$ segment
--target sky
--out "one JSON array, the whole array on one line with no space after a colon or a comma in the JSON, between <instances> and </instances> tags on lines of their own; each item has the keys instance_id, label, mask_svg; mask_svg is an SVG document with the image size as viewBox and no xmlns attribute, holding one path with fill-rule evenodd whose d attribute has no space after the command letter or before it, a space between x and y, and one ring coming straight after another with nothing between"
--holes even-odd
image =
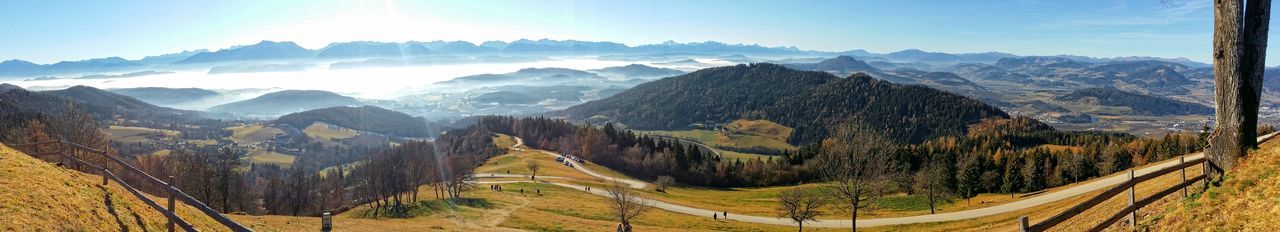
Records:
<instances>
[{"instance_id":1,"label":"sky","mask_svg":"<svg viewBox=\"0 0 1280 232\"><path fill-rule=\"evenodd\" d=\"M328 1L324 0L238 1L157 1L143 0L109 1L63 1L19 0L0 2L0 60L19 59L41 63L115 56L131 59L195 49L219 49L266 40L292 41L314 50L332 42L358 41L461 40L473 42L544 38L618 42L634 46L668 41L685 42L715 41L776 46L795 46L805 50L840 51L859 49L884 53L912 48L953 53L997 51L1025 55L1047 55L1068 54L1102 57L1131 56L1181 57L1209 63L1212 29L1212 6L1209 0L933 1L898 0L766 1L744 0L722 1L689 1L655 0L636 1L504 0L465 1ZM1280 64L1280 55L1269 55L1267 65ZM1280 52L1270 48L1268 54Z\"/></svg>"}]
</instances>

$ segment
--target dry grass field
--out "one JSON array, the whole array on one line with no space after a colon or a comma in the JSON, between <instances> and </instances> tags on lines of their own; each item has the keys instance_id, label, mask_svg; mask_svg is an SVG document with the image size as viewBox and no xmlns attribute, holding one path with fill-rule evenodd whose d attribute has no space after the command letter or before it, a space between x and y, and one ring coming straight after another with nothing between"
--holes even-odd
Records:
<instances>
[{"instance_id":1,"label":"dry grass field","mask_svg":"<svg viewBox=\"0 0 1280 232\"><path fill-rule=\"evenodd\" d=\"M119 184L113 181L105 187L101 185L101 177L61 168L0 145L0 207L0 227L0 231L160 231L166 228L167 220L163 215L136 198ZM179 204L178 214L202 230L209 231L226 230L210 218L183 204Z\"/></svg>"},{"instance_id":2,"label":"dry grass field","mask_svg":"<svg viewBox=\"0 0 1280 232\"><path fill-rule=\"evenodd\" d=\"M643 133L688 139L714 147L728 147L745 149L759 147L781 150L795 150L796 146L786 143L794 129L765 120L736 120L725 125L725 131L699 130L664 131L639 131Z\"/></svg>"},{"instance_id":3,"label":"dry grass field","mask_svg":"<svg viewBox=\"0 0 1280 232\"><path fill-rule=\"evenodd\" d=\"M247 157L250 161L254 163L265 164L274 164L282 167L283 168L289 168L293 164L296 159L296 156L275 152L271 152L264 149L259 149L250 153Z\"/></svg>"},{"instance_id":4,"label":"dry grass field","mask_svg":"<svg viewBox=\"0 0 1280 232\"><path fill-rule=\"evenodd\" d=\"M302 130L305 134L312 138L320 140L331 141L338 139L352 138L360 134L357 131L343 128L336 128L320 123L315 123Z\"/></svg>"},{"instance_id":5,"label":"dry grass field","mask_svg":"<svg viewBox=\"0 0 1280 232\"><path fill-rule=\"evenodd\" d=\"M254 144L266 141L272 138L277 134L283 133L282 129L271 127L265 127L260 124L249 124L247 125L235 126L226 128L226 130L230 130L233 134L227 139L239 144Z\"/></svg>"},{"instance_id":6,"label":"dry grass field","mask_svg":"<svg viewBox=\"0 0 1280 232\"><path fill-rule=\"evenodd\" d=\"M108 126L107 131L110 135L109 140L122 143L149 143L164 140L168 140L177 139L180 135L178 131L158 129L139 127L113 126Z\"/></svg>"},{"instance_id":7,"label":"dry grass field","mask_svg":"<svg viewBox=\"0 0 1280 232\"><path fill-rule=\"evenodd\" d=\"M1261 145L1240 163L1236 170L1229 172L1221 186L1211 188L1201 194L1195 194L1185 200L1166 200L1147 207L1153 212L1144 216L1139 221L1140 226L1153 231L1184 231L1191 230L1238 231L1273 231L1280 227L1274 220L1280 217L1280 179L1276 175L1280 167L1280 143L1271 142Z\"/></svg>"}]
</instances>

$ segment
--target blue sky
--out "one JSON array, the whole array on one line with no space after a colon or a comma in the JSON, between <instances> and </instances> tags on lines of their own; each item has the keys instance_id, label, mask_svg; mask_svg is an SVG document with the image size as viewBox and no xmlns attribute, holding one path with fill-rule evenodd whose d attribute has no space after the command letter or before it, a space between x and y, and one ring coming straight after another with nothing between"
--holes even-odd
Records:
<instances>
[{"instance_id":1,"label":"blue sky","mask_svg":"<svg viewBox=\"0 0 1280 232\"><path fill-rule=\"evenodd\" d=\"M1072 54L1104 57L1125 56L1184 57L1208 63L1212 29L1211 0L1176 0L1166 4L1160 0L986 1L925 1L897 0L849 1L496 1L328 1L307 0L283 1L32 1L0 1L0 60L22 59L40 63L114 56L135 59L145 56L202 48L217 49L264 40L295 41L307 48L319 48L330 42L361 40L396 41L419 40L464 40L473 42L541 38L621 42L630 45L657 43L669 40L684 42L713 40L731 43L753 43L770 46L796 46L802 49L833 51L864 49L874 52L890 52L909 48L956 53L963 52L1001 51L1024 55ZM1268 65L1280 64L1276 55L1269 56Z\"/></svg>"}]
</instances>

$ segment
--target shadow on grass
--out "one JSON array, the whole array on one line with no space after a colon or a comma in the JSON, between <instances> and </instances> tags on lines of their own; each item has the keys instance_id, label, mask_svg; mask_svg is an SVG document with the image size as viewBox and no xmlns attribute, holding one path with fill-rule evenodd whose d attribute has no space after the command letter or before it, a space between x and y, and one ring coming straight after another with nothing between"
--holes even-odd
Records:
<instances>
[{"instance_id":1,"label":"shadow on grass","mask_svg":"<svg viewBox=\"0 0 1280 232\"><path fill-rule=\"evenodd\" d=\"M479 198L461 198L457 199L445 199L421 201L414 203L408 203L400 205L385 206L378 208L366 208L357 213L358 218L366 218L370 219L377 218L390 218L403 219L412 218L420 216L426 216L445 211L458 211L462 207L488 209L493 206L487 199Z\"/></svg>"}]
</instances>

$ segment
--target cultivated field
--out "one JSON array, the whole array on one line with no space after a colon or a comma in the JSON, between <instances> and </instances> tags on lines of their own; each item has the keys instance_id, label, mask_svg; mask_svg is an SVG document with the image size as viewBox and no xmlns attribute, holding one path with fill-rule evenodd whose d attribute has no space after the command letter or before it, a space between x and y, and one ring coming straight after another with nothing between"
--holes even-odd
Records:
<instances>
[{"instance_id":1,"label":"cultivated field","mask_svg":"<svg viewBox=\"0 0 1280 232\"><path fill-rule=\"evenodd\" d=\"M113 126L108 126L107 131L110 135L109 140L122 143L150 143L162 140L170 140L177 139L181 133L177 131L139 127Z\"/></svg>"},{"instance_id":2,"label":"cultivated field","mask_svg":"<svg viewBox=\"0 0 1280 232\"><path fill-rule=\"evenodd\" d=\"M250 124L246 125L237 126L225 128L232 132L232 136L227 139L239 144L254 144L263 142L273 138L277 134L285 133L284 131L278 128L270 127L265 127L260 124Z\"/></svg>"},{"instance_id":3,"label":"cultivated field","mask_svg":"<svg viewBox=\"0 0 1280 232\"><path fill-rule=\"evenodd\" d=\"M268 151L264 149L259 149L250 153L247 157L250 161L254 163L265 164L274 164L282 167L283 168L287 168L291 167L296 159L296 156L281 153Z\"/></svg>"},{"instance_id":4,"label":"cultivated field","mask_svg":"<svg viewBox=\"0 0 1280 232\"><path fill-rule=\"evenodd\" d=\"M360 134L357 131L321 123L314 123L303 130L303 133L314 139L325 141L332 141L338 139L352 138Z\"/></svg>"}]
</instances>

